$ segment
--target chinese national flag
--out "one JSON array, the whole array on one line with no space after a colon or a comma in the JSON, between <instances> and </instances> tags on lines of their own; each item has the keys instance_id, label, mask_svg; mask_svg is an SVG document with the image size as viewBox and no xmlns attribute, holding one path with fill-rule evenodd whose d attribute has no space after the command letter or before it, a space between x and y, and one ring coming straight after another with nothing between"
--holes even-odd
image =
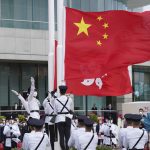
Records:
<instances>
[{"instance_id":1,"label":"chinese national flag","mask_svg":"<svg viewBox=\"0 0 150 150\"><path fill-rule=\"evenodd\" d=\"M113 70L107 74L104 75L104 76L91 79L85 79L87 80L81 79L76 79L66 80L66 85L67 83L68 88L67 92L77 95L87 95L104 96L118 96L130 93L132 92L132 89L130 80L128 70L127 68L118 68L120 69Z\"/></svg>"},{"instance_id":2,"label":"chinese national flag","mask_svg":"<svg viewBox=\"0 0 150 150\"><path fill-rule=\"evenodd\" d=\"M150 12L137 13L133 12L121 11L91 12L84 12L70 8L66 8L66 26L65 57L65 79L68 80L77 79L96 78L100 76L103 76L112 70L118 68L122 67L126 67L132 64L144 62L150 60Z\"/></svg>"}]
</instances>

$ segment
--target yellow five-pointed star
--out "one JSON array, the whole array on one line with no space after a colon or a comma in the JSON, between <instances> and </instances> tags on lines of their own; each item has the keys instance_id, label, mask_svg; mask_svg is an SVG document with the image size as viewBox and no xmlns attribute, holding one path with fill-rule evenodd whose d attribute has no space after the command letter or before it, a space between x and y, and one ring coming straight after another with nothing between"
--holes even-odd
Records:
<instances>
[{"instance_id":1,"label":"yellow five-pointed star","mask_svg":"<svg viewBox=\"0 0 150 150\"><path fill-rule=\"evenodd\" d=\"M104 23L103 26L104 28L108 28L109 27L108 23Z\"/></svg>"},{"instance_id":2,"label":"yellow five-pointed star","mask_svg":"<svg viewBox=\"0 0 150 150\"><path fill-rule=\"evenodd\" d=\"M97 16L97 20L101 21L103 19L100 15L98 18Z\"/></svg>"},{"instance_id":3,"label":"yellow five-pointed star","mask_svg":"<svg viewBox=\"0 0 150 150\"><path fill-rule=\"evenodd\" d=\"M85 33L88 37L88 28L92 25L90 24L86 24L84 21L83 16L80 23L74 23L79 29L77 35L82 34L80 33Z\"/></svg>"},{"instance_id":4,"label":"yellow five-pointed star","mask_svg":"<svg viewBox=\"0 0 150 150\"><path fill-rule=\"evenodd\" d=\"M98 46L101 46L102 44L100 40L98 40L97 43Z\"/></svg>"},{"instance_id":5,"label":"yellow five-pointed star","mask_svg":"<svg viewBox=\"0 0 150 150\"><path fill-rule=\"evenodd\" d=\"M108 39L108 33L107 35L106 33L102 35L103 37L103 39Z\"/></svg>"}]
</instances>

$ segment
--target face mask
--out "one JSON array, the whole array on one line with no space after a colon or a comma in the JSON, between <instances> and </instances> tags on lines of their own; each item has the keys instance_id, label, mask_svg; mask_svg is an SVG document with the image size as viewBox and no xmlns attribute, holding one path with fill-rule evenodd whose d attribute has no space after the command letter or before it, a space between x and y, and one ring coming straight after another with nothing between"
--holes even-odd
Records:
<instances>
[{"instance_id":1,"label":"face mask","mask_svg":"<svg viewBox=\"0 0 150 150\"><path fill-rule=\"evenodd\" d=\"M138 112L141 114L143 114L143 112Z\"/></svg>"},{"instance_id":2,"label":"face mask","mask_svg":"<svg viewBox=\"0 0 150 150\"><path fill-rule=\"evenodd\" d=\"M37 97L37 92L35 91L33 95L35 97Z\"/></svg>"},{"instance_id":3,"label":"face mask","mask_svg":"<svg viewBox=\"0 0 150 150\"><path fill-rule=\"evenodd\" d=\"M56 91L54 95L56 98L58 95Z\"/></svg>"}]
</instances>

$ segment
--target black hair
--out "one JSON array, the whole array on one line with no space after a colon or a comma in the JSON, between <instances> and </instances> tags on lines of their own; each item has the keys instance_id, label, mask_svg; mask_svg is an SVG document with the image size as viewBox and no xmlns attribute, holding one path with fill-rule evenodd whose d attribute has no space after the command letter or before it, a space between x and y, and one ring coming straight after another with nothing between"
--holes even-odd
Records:
<instances>
[{"instance_id":1,"label":"black hair","mask_svg":"<svg viewBox=\"0 0 150 150\"><path fill-rule=\"evenodd\" d=\"M140 108L139 111L144 111L143 108Z\"/></svg>"},{"instance_id":2,"label":"black hair","mask_svg":"<svg viewBox=\"0 0 150 150\"><path fill-rule=\"evenodd\" d=\"M23 91L23 98L26 99L27 99L28 95L27 94L28 92L27 91Z\"/></svg>"},{"instance_id":3,"label":"black hair","mask_svg":"<svg viewBox=\"0 0 150 150\"><path fill-rule=\"evenodd\" d=\"M61 96L62 95L66 94L67 89L61 89L60 92Z\"/></svg>"}]
</instances>

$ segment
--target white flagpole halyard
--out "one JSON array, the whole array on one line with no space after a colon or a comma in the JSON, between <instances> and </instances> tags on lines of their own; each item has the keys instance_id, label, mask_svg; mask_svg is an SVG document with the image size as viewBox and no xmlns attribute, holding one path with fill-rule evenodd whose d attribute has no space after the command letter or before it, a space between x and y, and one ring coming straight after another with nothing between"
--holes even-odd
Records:
<instances>
[{"instance_id":1,"label":"white flagpole halyard","mask_svg":"<svg viewBox=\"0 0 150 150\"><path fill-rule=\"evenodd\" d=\"M63 66L64 61L63 57L64 53L63 52L63 37L64 39L63 35L64 27L63 29L64 17L64 0L57 0L57 38L58 42L57 49L57 87L62 84L63 79L64 81L63 76L63 69L64 71Z\"/></svg>"},{"instance_id":2,"label":"white flagpole halyard","mask_svg":"<svg viewBox=\"0 0 150 150\"><path fill-rule=\"evenodd\" d=\"M55 23L54 8L54 0L48 0L48 22L49 36L48 41L49 39L48 43L49 42L48 59L48 90L49 92L53 90L54 90L54 70L55 62L54 64L55 58L54 60L55 56L54 58L55 54L54 56L55 52L55 37L54 39L55 31Z\"/></svg>"}]
</instances>

